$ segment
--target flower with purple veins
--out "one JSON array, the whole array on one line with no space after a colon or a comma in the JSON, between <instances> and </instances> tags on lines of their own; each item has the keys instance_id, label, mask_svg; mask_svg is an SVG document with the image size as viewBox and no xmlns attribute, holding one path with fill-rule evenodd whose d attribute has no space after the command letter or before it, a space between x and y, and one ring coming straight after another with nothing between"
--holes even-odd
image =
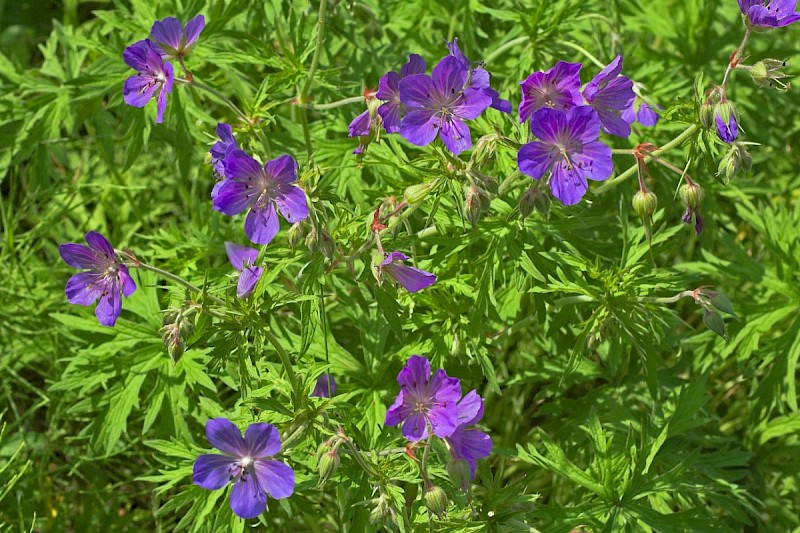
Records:
<instances>
[{"instance_id":1,"label":"flower with purple veins","mask_svg":"<svg viewBox=\"0 0 800 533\"><path fill-rule=\"evenodd\" d=\"M97 318L102 325L113 326L121 313L122 300L121 295L128 297L136 290L136 286L125 265L116 258L114 249L106 238L98 232L90 231L85 236L88 246L76 243L66 243L59 246L59 252L62 258L71 267L88 270L72 276L67 283L65 291L69 303L86 306L90 305L99 299L95 312Z\"/></svg>"},{"instance_id":2,"label":"flower with purple veins","mask_svg":"<svg viewBox=\"0 0 800 533\"><path fill-rule=\"evenodd\" d=\"M394 403L387 411L384 425L395 426L402 423L402 433L409 441L413 442L425 439L431 430L436 436L443 438L452 435L458 424L456 404L461 396L459 379L448 377L444 369L438 369L431 379L431 367L427 358L417 355L412 355L396 378L402 388Z\"/></svg>"},{"instance_id":3,"label":"flower with purple veins","mask_svg":"<svg viewBox=\"0 0 800 533\"><path fill-rule=\"evenodd\" d=\"M739 6L741 11L747 18L750 25L760 28L773 28L786 26L800 20L800 12L795 12L797 5L797 0L738 0Z\"/></svg>"},{"instance_id":4,"label":"flower with purple veins","mask_svg":"<svg viewBox=\"0 0 800 533\"><path fill-rule=\"evenodd\" d=\"M644 126L649 127L655 126L659 119L659 117L655 109L646 102L641 99L638 103L638 110L637 107L637 103L635 103L622 112L622 119L631 125L638 122ZM658 108L663 109L660 105Z\"/></svg>"},{"instance_id":5,"label":"flower with purple veins","mask_svg":"<svg viewBox=\"0 0 800 533\"><path fill-rule=\"evenodd\" d=\"M337 383L332 375L326 373L322 373L317 380L314 388L310 396L314 397L329 398L336 394Z\"/></svg>"},{"instance_id":6,"label":"flower with purple veins","mask_svg":"<svg viewBox=\"0 0 800 533\"><path fill-rule=\"evenodd\" d=\"M123 87L123 99L129 105L140 108L145 106L159 89L157 104L157 114L156 123L162 122L166 104L167 93L171 93L174 79L174 70L171 63L163 61L158 48L148 38L137 42L126 48L122 55L126 64L140 73L130 76L126 81Z\"/></svg>"},{"instance_id":7,"label":"flower with purple veins","mask_svg":"<svg viewBox=\"0 0 800 533\"><path fill-rule=\"evenodd\" d=\"M410 54L408 62L403 65L399 74L391 70L380 78L376 97L383 102L378 109L378 113L382 118L383 126L387 133L395 133L400 131L401 122L406 110L400 99L399 83L402 79L415 74L425 74L426 64L423 58L416 54Z\"/></svg>"},{"instance_id":8,"label":"flower with purple veins","mask_svg":"<svg viewBox=\"0 0 800 533\"><path fill-rule=\"evenodd\" d=\"M407 141L419 146L424 146L432 142L438 134L449 151L456 155L472 147L470 131L463 121L477 118L492 102L491 97L479 90L464 90L469 74L458 59L448 55L436 65L430 77L424 74L411 75L401 80L399 84L401 100L408 110L401 123L400 133Z\"/></svg>"},{"instance_id":9,"label":"flower with purple veins","mask_svg":"<svg viewBox=\"0 0 800 533\"><path fill-rule=\"evenodd\" d=\"M237 285L237 297L242 298L246 298L251 295L258 281L263 273L263 268L254 265L258 257L258 250L226 241L225 246L226 252L230 262L235 269L240 272L239 279Z\"/></svg>"},{"instance_id":10,"label":"flower with purple veins","mask_svg":"<svg viewBox=\"0 0 800 533\"><path fill-rule=\"evenodd\" d=\"M262 165L242 150L235 150L225 158L224 169L225 178L217 183L212 192L212 204L214 209L227 215L235 215L249 208L245 223L245 233L252 242L259 244L268 244L280 230L276 207L288 222L293 223L303 220L309 215L305 192L300 188L291 184L297 180L297 164L291 156L283 155Z\"/></svg>"},{"instance_id":11,"label":"flower with purple veins","mask_svg":"<svg viewBox=\"0 0 800 533\"><path fill-rule=\"evenodd\" d=\"M210 152L213 167L219 176L224 177L224 161L228 155L239 148L233 134L230 124L218 123L216 130L217 137L221 139L211 146Z\"/></svg>"},{"instance_id":12,"label":"flower with purple veins","mask_svg":"<svg viewBox=\"0 0 800 533\"><path fill-rule=\"evenodd\" d=\"M623 65L623 57L619 54L615 59L591 80L584 88L583 95L586 101L597 113L601 122L602 130L609 134L627 138L631 132L630 124L622 117L623 112L631 106L635 97L633 90L633 82L625 76L620 75Z\"/></svg>"},{"instance_id":13,"label":"flower with purple veins","mask_svg":"<svg viewBox=\"0 0 800 533\"><path fill-rule=\"evenodd\" d=\"M483 413L483 400L474 389L462 398L457 405L457 426L455 431L445 439L453 459L466 461L470 469L471 479L474 479L477 463L477 459L481 459L489 456L491 452L493 443L489 435L477 428L468 426L473 426L481 420Z\"/></svg>"},{"instance_id":14,"label":"flower with purple veins","mask_svg":"<svg viewBox=\"0 0 800 533\"><path fill-rule=\"evenodd\" d=\"M610 147L599 141L600 120L595 111L587 106L571 107L567 112L543 107L534 114L531 121L531 131L539 140L524 145L518 152L518 164L521 172L539 180L549 169L550 173L550 186L553 195L566 205L571 205L580 201L588 187L587 179L601 181L609 178L613 167Z\"/></svg>"},{"instance_id":15,"label":"flower with purple veins","mask_svg":"<svg viewBox=\"0 0 800 533\"><path fill-rule=\"evenodd\" d=\"M289 497L293 493L295 485L295 474L291 467L282 462L268 459L281 451L280 435L275 427L266 423L255 423L249 425L243 438L239 429L226 418L217 418L208 420L206 427L206 434L208 442L224 454L204 454L197 457L193 469L193 482L203 488L209 490L217 490L233 482L230 500L230 507L236 515L245 519L257 517L266 509L267 494L273 498L278 499Z\"/></svg>"},{"instance_id":16,"label":"flower with purple veins","mask_svg":"<svg viewBox=\"0 0 800 533\"><path fill-rule=\"evenodd\" d=\"M180 60L189 53L194 46L205 25L204 15L198 14L183 26L177 18L173 17L168 17L160 21L156 21L151 28L151 35L161 52L164 59L176 59Z\"/></svg>"},{"instance_id":17,"label":"flower with purple veins","mask_svg":"<svg viewBox=\"0 0 800 533\"><path fill-rule=\"evenodd\" d=\"M452 42L447 42L449 54L459 60L464 68L470 71L470 73L465 90L469 89L482 91L487 95L492 98L492 103L490 107L505 113L511 113L512 109L511 103L507 100L501 99L498 92L490 87L491 74L484 68L482 63L478 67L473 69L470 61L460 49L457 44L457 38Z\"/></svg>"},{"instance_id":18,"label":"flower with purple veins","mask_svg":"<svg viewBox=\"0 0 800 533\"><path fill-rule=\"evenodd\" d=\"M403 253L395 251L387 254L385 258L377 267L379 281L382 281L383 274L387 274L390 276L408 291L414 293L432 285L436 280L436 276L431 273L402 263L410 258Z\"/></svg>"},{"instance_id":19,"label":"flower with purple veins","mask_svg":"<svg viewBox=\"0 0 800 533\"><path fill-rule=\"evenodd\" d=\"M536 111L542 108L551 108L565 111L571 108L582 104L580 92L580 79L579 74L582 64L558 61L555 66L545 72L534 72L525 80L521 82L522 98L519 110L519 119L521 123L528 119Z\"/></svg>"}]
</instances>

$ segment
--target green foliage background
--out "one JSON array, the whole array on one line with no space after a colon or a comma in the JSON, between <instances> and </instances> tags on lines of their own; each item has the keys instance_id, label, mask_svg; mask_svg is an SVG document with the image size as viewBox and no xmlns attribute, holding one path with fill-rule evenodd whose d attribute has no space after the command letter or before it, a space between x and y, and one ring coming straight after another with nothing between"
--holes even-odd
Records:
<instances>
[{"instance_id":1,"label":"green foliage background","mask_svg":"<svg viewBox=\"0 0 800 533\"><path fill-rule=\"evenodd\" d=\"M191 484L192 461L208 447L202 429L208 417L227 416L243 428L257 419L299 436L282 457L298 472L295 495L271 506L259 520L275 530L362 531L376 527L367 521L379 492L386 491L402 530L428 530L416 464L403 453L369 456L377 471L370 476L346 453L335 476L319 485L314 452L338 425L364 451L390 450L404 444L397 428L383 428L384 412L398 391L395 376L410 354L421 353L485 397L484 425L496 445L492 457L481 462L470 505L447 480L445 449L434 449L432 475L452 499L446 519L431 522L438 531L800 531L800 420L796 387L800 342L800 114L800 91L781 93L757 88L744 72L736 72L730 95L739 107L745 140L752 141L753 170L726 182L715 175L722 145L703 131L663 157L689 172L703 186L705 230L698 239L680 220L679 176L651 163L651 188L660 198L651 250L629 202L637 188L634 176L570 208L553 203L549 212L522 219L516 203L531 181L516 171L515 152L502 142L480 170L501 185L474 229L463 217L465 176L449 171L436 150L414 148L397 136L385 136L358 161L346 124L364 108L360 103L320 111L293 104L309 77L318 31L318 3L225 1L66 1L62 3L0 2L0 278L0 376L0 523L8 531L242 531L246 525L230 513L225 491L207 492ZM447 52L442 40L455 38L472 60L487 59L495 87L517 107L520 80L561 60L584 62L583 82L599 71L579 49L606 63L622 51L626 72L666 109L658 126L612 142L620 150L644 141L664 145L696 121L694 82L718 83L744 31L736 1L479 1L365 0L332 2L325 11L324 38L309 92L317 105L359 95L416 52L432 65ZM251 300L237 301L223 241L246 242L241 219L211 211L212 174L207 153L218 121L231 122L243 147L265 160L286 152L296 157L319 224L330 232L338 250L334 264L304 244L291 248L284 231L261 253L267 272ZM58 243L79 242L87 230L102 231L116 246L133 250L142 260L179 275L229 302L224 320L198 314L184 354L173 363L158 333L167 308L205 300L143 271L115 329L98 326L91 308L68 306L63 290L71 270L58 258ZM195 78L229 96L252 120L243 124L221 100L191 87L175 87L162 125L154 125L155 104L140 110L124 105L120 87L132 72L120 59L124 47L147 36L153 21L170 15L185 20L202 12L208 23L187 63ZM436 179L437 187L384 241L384 246L414 254L420 267L437 273L436 286L415 295L374 283L368 254L343 262L366 241L375 207L406 188ZM688 298L668 305L653 300L705 285L727 294L742 321L727 320L728 341L704 328L701 309ZM800 41L800 24L752 36L747 56L792 58ZM471 124L474 139L497 132L524 143L526 134L515 118L490 110ZM288 349L305 391L294 396L278 358L263 333L268 327ZM323 371L336 375L340 393L330 401L305 398ZM634 164L630 155L614 156L619 170Z\"/></svg>"}]
</instances>

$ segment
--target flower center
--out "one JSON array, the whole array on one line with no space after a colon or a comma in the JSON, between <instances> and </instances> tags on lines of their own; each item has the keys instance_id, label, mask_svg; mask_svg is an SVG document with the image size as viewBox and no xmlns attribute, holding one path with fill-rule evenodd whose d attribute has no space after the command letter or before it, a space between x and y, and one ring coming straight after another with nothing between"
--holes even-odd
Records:
<instances>
[{"instance_id":1,"label":"flower center","mask_svg":"<svg viewBox=\"0 0 800 533\"><path fill-rule=\"evenodd\" d=\"M246 456L241 459L240 463L242 467L242 468L246 468L252 463L252 459L248 456Z\"/></svg>"}]
</instances>

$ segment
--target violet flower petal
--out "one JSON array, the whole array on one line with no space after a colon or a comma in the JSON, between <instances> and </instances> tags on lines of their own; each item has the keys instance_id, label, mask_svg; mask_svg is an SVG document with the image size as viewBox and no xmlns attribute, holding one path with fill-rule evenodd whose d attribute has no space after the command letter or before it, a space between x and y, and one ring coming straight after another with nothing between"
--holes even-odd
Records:
<instances>
[{"instance_id":1,"label":"violet flower petal","mask_svg":"<svg viewBox=\"0 0 800 533\"><path fill-rule=\"evenodd\" d=\"M295 473L291 467L282 462L274 460L267 460L265 461L256 461L254 464L256 477L258 478L259 485L273 498L278 499L287 498L293 494L295 486Z\"/></svg>"},{"instance_id":2,"label":"violet flower petal","mask_svg":"<svg viewBox=\"0 0 800 533\"><path fill-rule=\"evenodd\" d=\"M244 436L244 446L251 458L261 458L274 456L281 451L281 440L278 431L273 425L266 423L253 423L248 426Z\"/></svg>"},{"instance_id":3,"label":"violet flower petal","mask_svg":"<svg viewBox=\"0 0 800 533\"><path fill-rule=\"evenodd\" d=\"M247 266L254 265L258 257L259 253L257 250L246 246L239 245L229 241L224 242L226 253L231 264L236 270L242 270Z\"/></svg>"},{"instance_id":4,"label":"violet flower petal","mask_svg":"<svg viewBox=\"0 0 800 533\"><path fill-rule=\"evenodd\" d=\"M196 458L193 468L193 482L203 488L209 490L215 490L225 487L230 481L230 468L235 464L231 457L217 454L203 454Z\"/></svg>"},{"instance_id":5,"label":"violet flower petal","mask_svg":"<svg viewBox=\"0 0 800 533\"><path fill-rule=\"evenodd\" d=\"M233 483L233 487L230 498L230 505L233 512L241 518L246 519L254 518L263 513L266 508L267 502L267 497L265 492L259 485L256 475L248 475L236 479Z\"/></svg>"},{"instance_id":6,"label":"violet flower petal","mask_svg":"<svg viewBox=\"0 0 800 533\"><path fill-rule=\"evenodd\" d=\"M204 15L199 14L186 23L184 30L184 39L185 37L184 49L191 48L195 43L205 26L205 22Z\"/></svg>"},{"instance_id":7,"label":"violet flower petal","mask_svg":"<svg viewBox=\"0 0 800 533\"><path fill-rule=\"evenodd\" d=\"M94 272L83 272L72 275L69 279L66 285L65 291L68 302L74 304L85 306L91 305L101 296L104 279L102 275Z\"/></svg>"},{"instance_id":8,"label":"violet flower petal","mask_svg":"<svg viewBox=\"0 0 800 533\"><path fill-rule=\"evenodd\" d=\"M242 298L246 298L250 296L254 290L257 283L263 273L263 268L252 266L253 267L248 267L242 270L239 277L237 285L237 297Z\"/></svg>"},{"instance_id":9,"label":"violet flower petal","mask_svg":"<svg viewBox=\"0 0 800 533\"><path fill-rule=\"evenodd\" d=\"M264 245L269 244L273 239L279 230L279 222L275 208L271 201L265 206L257 206L252 208L246 216L244 229L245 233L252 242Z\"/></svg>"},{"instance_id":10,"label":"violet flower petal","mask_svg":"<svg viewBox=\"0 0 800 533\"><path fill-rule=\"evenodd\" d=\"M151 37L160 43L166 45L174 50L179 50L183 33L183 28L179 20L174 17L168 17L162 20L154 22L151 31Z\"/></svg>"},{"instance_id":11,"label":"violet flower petal","mask_svg":"<svg viewBox=\"0 0 800 533\"><path fill-rule=\"evenodd\" d=\"M246 455L247 451L244 446L244 442L240 430L230 420L223 418L215 418L207 420L206 427L206 436L209 443L214 447L226 454L237 457L242 457Z\"/></svg>"}]
</instances>

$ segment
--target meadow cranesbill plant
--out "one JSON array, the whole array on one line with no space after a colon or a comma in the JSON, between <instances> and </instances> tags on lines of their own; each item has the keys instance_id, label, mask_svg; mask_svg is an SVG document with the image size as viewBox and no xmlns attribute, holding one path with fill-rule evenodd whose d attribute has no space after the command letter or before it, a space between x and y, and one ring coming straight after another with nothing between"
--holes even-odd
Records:
<instances>
[{"instance_id":1,"label":"meadow cranesbill plant","mask_svg":"<svg viewBox=\"0 0 800 533\"><path fill-rule=\"evenodd\" d=\"M88 306L99 300L95 312L96 316L100 323L106 326L114 326L121 312L122 296L129 297L136 289L135 283L129 274L126 266L116 258L115 250L104 236L97 232L91 231L84 235L88 246L76 243L67 243L59 245L59 252L63 260L72 267L87 270L72 276L69 280L65 290L68 301L73 304Z\"/></svg>"},{"instance_id":2,"label":"meadow cranesbill plant","mask_svg":"<svg viewBox=\"0 0 800 533\"><path fill-rule=\"evenodd\" d=\"M429 431L442 438L452 435L458 424L457 402L462 397L459 379L448 377L444 369L438 369L431 379L431 367L428 359L418 355L412 355L397 377L397 382L401 385L401 390L392 406L387 410L384 425L391 426L402 424L402 433L409 441L414 442L424 439L429 435Z\"/></svg>"},{"instance_id":3,"label":"meadow cranesbill plant","mask_svg":"<svg viewBox=\"0 0 800 533\"><path fill-rule=\"evenodd\" d=\"M263 268L254 265L258 257L258 251L252 248L225 241L226 252L230 262L234 268L240 272L237 284L237 297L242 298L248 297L253 291L263 272Z\"/></svg>"},{"instance_id":4,"label":"meadow cranesbill plant","mask_svg":"<svg viewBox=\"0 0 800 533\"><path fill-rule=\"evenodd\" d=\"M583 91L584 100L597 112L601 122L601 129L609 134L627 138L631 132L630 124L621 117L622 113L631 106L635 97L633 90L633 82L625 76L620 75L623 65L623 57L619 55L586 85Z\"/></svg>"},{"instance_id":5,"label":"meadow cranesbill plant","mask_svg":"<svg viewBox=\"0 0 800 533\"><path fill-rule=\"evenodd\" d=\"M249 425L243 437L239 429L226 418L215 418L208 421L206 425L206 436L209 443L224 454L204 454L197 457L193 469L193 483L209 491L220 489L232 482L233 486L230 497L230 507L236 515L245 519L253 518L263 513L267 505L267 495L275 499L287 498L292 495L295 485L295 472L286 463L270 459L281 451L281 442L279 432L273 425L265 423L255 423Z\"/></svg>"},{"instance_id":6,"label":"meadow cranesbill plant","mask_svg":"<svg viewBox=\"0 0 800 533\"><path fill-rule=\"evenodd\" d=\"M156 21L151 28L151 37L156 43L162 54L165 59L176 59L180 61L191 51L205 26L205 20L203 14L198 14L183 26L177 18L173 17L168 17L160 21Z\"/></svg>"},{"instance_id":7,"label":"meadow cranesbill plant","mask_svg":"<svg viewBox=\"0 0 800 533\"><path fill-rule=\"evenodd\" d=\"M534 72L521 83L522 100L519 109L519 123L525 122L537 110L546 107L564 111L583 103L580 92L580 79L579 74L582 64L558 61L555 66L545 72Z\"/></svg>"},{"instance_id":8,"label":"meadow cranesbill plant","mask_svg":"<svg viewBox=\"0 0 800 533\"><path fill-rule=\"evenodd\" d=\"M457 426L453 433L444 439L454 461L464 461L469 465L470 479L474 479L477 466L477 460L487 457L491 454L493 444L490 436L478 428L473 426L481 420L484 410L483 400L474 389L462 398L457 405Z\"/></svg>"},{"instance_id":9,"label":"meadow cranesbill plant","mask_svg":"<svg viewBox=\"0 0 800 533\"><path fill-rule=\"evenodd\" d=\"M262 166L253 158L241 150L235 150L225 158L224 169L225 178L217 183L212 192L212 203L214 209L227 215L235 215L249 208L244 227L246 235L252 242L264 245L270 243L279 230L279 224L276 207L288 222L295 223L304 220L309 214L305 192L299 187L292 185L297 179L297 164L291 156L283 155L267 162Z\"/></svg>"},{"instance_id":10,"label":"meadow cranesbill plant","mask_svg":"<svg viewBox=\"0 0 800 533\"><path fill-rule=\"evenodd\" d=\"M400 131L401 122L406 110L400 98L399 82L410 75L425 74L426 64L423 58L416 54L409 54L409 60L402 67L400 73L392 71L388 72L380 78L376 97L383 102L378 109L378 113L381 117L383 126L387 133L395 133Z\"/></svg>"},{"instance_id":11,"label":"meadow cranesbill plant","mask_svg":"<svg viewBox=\"0 0 800 533\"><path fill-rule=\"evenodd\" d=\"M395 251L387 254L383 261L376 266L379 283L383 281L383 276L388 275L412 294L432 285L436 280L436 276L429 272L403 264L410 257L400 252Z\"/></svg>"},{"instance_id":12,"label":"meadow cranesbill plant","mask_svg":"<svg viewBox=\"0 0 800 533\"><path fill-rule=\"evenodd\" d=\"M220 140L214 143L210 149L212 165L215 171L219 176L224 177L224 161L230 154L239 148L237 143L233 135L232 128L229 124L223 123L219 123L216 128L216 135Z\"/></svg>"},{"instance_id":13,"label":"meadow cranesbill plant","mask_svg":"<svg viewBox=\"0 0 800 533\"><path fill-rule=\"evenodd\" d=\"M158 89L156 123L161 123L166 106L167 96L172 90L174 79L174 70L171 63L163 61L158 48L148 38L137 42L125 49L123 56L125 63L139 72L127 79L123 87L123 98L127 104L136 107L144 107L153 97Z\"/></svg>"},{"instance_id":14,"label":"meadow cranesbill plant","mask_svg":"<svg viewBox=\"0 0 800 533\"><path fill-rule=\"evenodd\" d=\"M541 179L549 170L550 174L550 187L553 195L566 205L577 204L587 191L588 185L587 179L598 181L607 179L611 174L613 166L610 147L599 141L600 120L596 112L588 106L577 106L569 109L566 113L558 109L543 108L535 112L531 120L531 131L539 140L524 145L518 152L518 164L521 172L535 179Z\"/></svg>"},{"instance_id":15,"label":"meadow cranesbill plant","mask_svg":"<svg viewBox=\"0 0 800 533\"><path fill-rule=\"evenodd\" d=\"M759 28L774 28L786 26L800 20L800 12L796 12L797 4L797 0L737 0L741 11L746 17L749 25Z\"/></svg>"},{"instance_id":16,"label":"meadow cranesbill plant","mask_svg":"<svg viewBox=\"0 0 800 533\"><path fill-rule=\"evenodd\" d=\"M430 77L424 74L411 75L401 80L399 84L401 101L407 108L407 113L402 120L400 132L403 137L414 145L423 146L429 144L439 135L449 151L456 155L470 148L472 144L470 131L464 120L475 119L492 104L492 98L481 90L464 90L470 73L457 58L448 55L436 65Z\"/></svg>"}]
</instances>

